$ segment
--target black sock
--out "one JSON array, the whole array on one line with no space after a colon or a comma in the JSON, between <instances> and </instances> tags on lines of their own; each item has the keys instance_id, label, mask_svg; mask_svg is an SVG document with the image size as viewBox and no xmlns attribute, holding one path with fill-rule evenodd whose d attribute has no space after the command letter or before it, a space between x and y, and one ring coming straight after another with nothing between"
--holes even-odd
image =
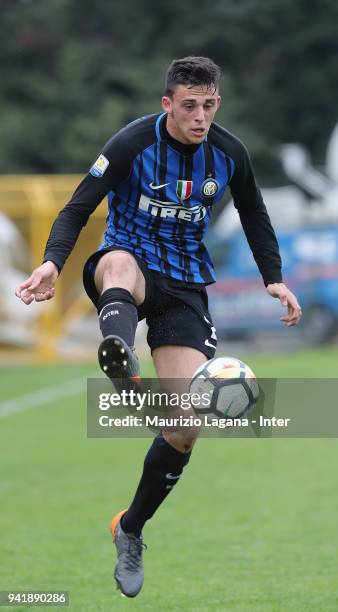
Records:
<instances>
[{"instance_id":1,"label":"black sock","mask_svg":"<svg viewBox=\"0 0 338 612\"><path fill-rule=\"evenodd\" d=\"M143 473L136 492L134 499L127 512L123 517L121 523L123 530L127 533L134 533L138 538L146 521L151 518L157 509L167 496L177 482L183 470L184 466L188 463L191 453L182 453L178 451L167 442L160 433L154 440L145 458Z\"/></svg>"},{"instance_id":2,"label":"black sock","mask_svg":"<svg viewBox=\"0 0 338 612\"><path fill-rule=\"evenodd\" d=\"M98 304L98 311L100 328L104 338L110 335L117 335L123 339L130 347L134 346L135 333L138 321L138 316L136 303L130 292L122 288L109 288L99 297Z\"/></svg>"}]
</instances>

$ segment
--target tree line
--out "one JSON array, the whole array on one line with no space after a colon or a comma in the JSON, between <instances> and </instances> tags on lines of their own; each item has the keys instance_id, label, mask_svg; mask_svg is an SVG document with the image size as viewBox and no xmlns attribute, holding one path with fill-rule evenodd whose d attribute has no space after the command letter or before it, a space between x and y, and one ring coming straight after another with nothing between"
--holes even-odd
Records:
<instances>
[{"instance_id":1,"label":"tree line","mask_svg":"<svg viewBox=\"0 0 338 612\"><path fill-rule=\"evenodd\" d=\"M338 3L334 0L187 0L125 0L121 2L100 0L1 0L2 37L0 99L0 173L61 173L84 172L99 152L104 142L121 126L139 116L159 111L166 69L172 59L189 55L208 55L222 67L222 104L216 120L242 138L251 152L259 179L272 184L283 179L277 151L281 142L303 142L317 164L323 163L328 136L337 120Z\"/></svg>"}]
</instances>

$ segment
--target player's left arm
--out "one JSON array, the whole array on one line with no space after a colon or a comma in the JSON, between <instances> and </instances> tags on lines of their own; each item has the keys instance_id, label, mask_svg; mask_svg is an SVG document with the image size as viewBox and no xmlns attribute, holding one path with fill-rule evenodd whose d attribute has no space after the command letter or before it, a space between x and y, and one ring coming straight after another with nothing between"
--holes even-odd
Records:
<instances>
[{"instance_id":1,"label":"player's left arm","mask_svg":"<svg viewBox=\"0 0 338 612\"><path fill-rule=\"evenodd\" d=\"M241 144L240 153L237 162L235 173L230 182L230 189L234 199L234 204L238 211L243 229L255 260L262 276L267 291L271 296L280 300L282 305L287 308L287 314L280 319L287 326L296 325L300 320L302 313L301 308L296 297L283 282L282 273L282 263L280 255L278 242L259 188L256 183L252 166L249 155L245 147Z\"/></svg>"}]
</instances>

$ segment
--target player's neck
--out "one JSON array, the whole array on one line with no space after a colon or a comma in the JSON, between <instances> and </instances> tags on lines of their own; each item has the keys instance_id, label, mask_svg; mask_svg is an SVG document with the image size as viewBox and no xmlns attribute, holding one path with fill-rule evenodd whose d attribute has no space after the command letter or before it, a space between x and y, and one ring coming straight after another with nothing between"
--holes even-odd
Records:
<instances>
[{"instance_id":1,"label":"player's neck","mask_svg":"<svg viewBox=\"0 0 338 612\"><path fill-rule=\"evenodd\" d=\"M173 139L181 144L186 145L196 144L188 141L187 140L176 125L173 119L168 115L167 114L166 121L166 128L168 133Z\"/></svg>"},{"instance_id":2,"label":"player's neck","mask_svg":"<svg viewBox=\"0 0 338 612\"><path fill-rule=\"evenodd\" d=\"M169 121L169 127L168 124L168 116L166 115L162 124L162 135L168 143L174 148L180 152L184 154L192 154L196 152L199 147L201 143L193 144L184 142L177 137L177 133L175 129L173 129Z\"/></svg>"}]
</instances>

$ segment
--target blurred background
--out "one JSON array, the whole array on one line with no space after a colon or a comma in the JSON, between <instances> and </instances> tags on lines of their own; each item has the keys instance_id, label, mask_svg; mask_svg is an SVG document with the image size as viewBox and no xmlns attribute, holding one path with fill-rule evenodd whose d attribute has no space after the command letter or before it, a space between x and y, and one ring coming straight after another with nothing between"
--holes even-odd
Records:
<instances>
[{"instance_id":1,"label":"blurred background","mask_svg":"<svg viewBox=\"0 0 338 612\"><path fill-rule=\"evenodd\" d=\"M85 228L58 281L56 298L47 303L24 306L14 295L14 288L40 263L51 224L101 150L103 144L119 127L139 116L159 111L165 72L172 59L190 54L211 56L222 68L222 104L216 120L239 136L249 148L259 182L281 245L286 283L298 294L305 314L299 330L281 326L279 304L267 296L238 221L229 193L215 209L208 243L215 259L218 282L210 288L210 306L220 337L219 353L234 355L248 362L258 377L337 378L338 262L338 137L337 128L338 0L122 0L0 0L0 434L1 556L0 589L70 590L71 611L130 611L130 605L117 594L112 582L113 560L108 525L112 515L127 505L138 479L149 439L90 439L86 437L86 378L101 375L95 356L99 337L97 316L82 287L82 264L100 242L106 215L106 201L101 204ZM146 528L146 581L143 593L133 603L133 610L264 612L337 612L337 530L338 452L336 439L231 439L199 439L183 480ZM153 375L141 325L138 340L142 375Z\"/></svg>"},{"instance_id":2,"label":"blurred background","mask_svg":"<svg viewBox=\"0 0 338 612\"><path fill-rule=\"evenodd\" d=\"M222 68L222 103L216 120L239 136L249 148L259 183L280 242L286 283L298 294L304 310L303 324L296 330L281 327L279 304L267 296L240 227L237 214L231 202L230 193L216 209L207 241L215 259L218 283L210 288L210 306L221 341L260 350L280 350L336 342L338 326L338 143L337 73L338 41L337 30L338 4L333 0L303 2L286 0L177 1L151 0L115 2L82 0L1 0L0 169L0 246L1 250L0 301L0 346L5 360L26 356L47 359L93 357L99 336L96 315L82 288L82 268L87 257L98 245L105 223L106 205L104 201L88 223L58 282L56 298L48 303L26 307L14 297L14 288L40 263L51 224L81 178L95 160L104 142L121 126L139 116L159 111L165 72L170 60L190 54L211 56ZM139 341L142 347L144 331L141 327Z\"/></svg>"}]
</instances>

